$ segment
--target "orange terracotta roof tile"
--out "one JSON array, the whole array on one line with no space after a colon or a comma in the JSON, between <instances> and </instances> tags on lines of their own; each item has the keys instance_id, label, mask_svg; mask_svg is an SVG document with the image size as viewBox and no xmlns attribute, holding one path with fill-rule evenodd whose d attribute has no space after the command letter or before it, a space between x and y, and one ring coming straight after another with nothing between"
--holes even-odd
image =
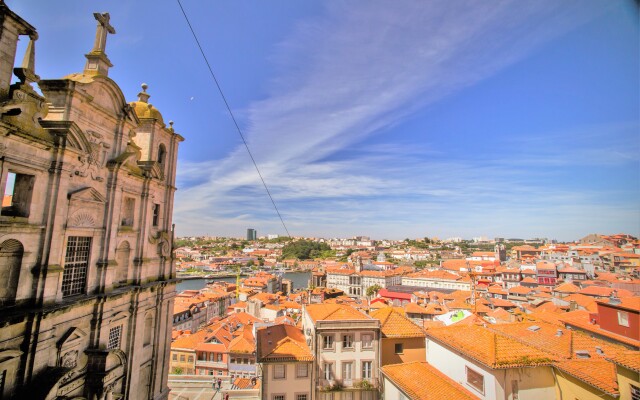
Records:
<instances>
[{"instance_id":1,"label":"orange terracotta roof tile","mask_svg":"<svg viewBox=\"0 0 640 400\"><path fill-rule=\"evenodd\" d=\"M555 363L555 366L562 371L566 372L580 380L603 391L608 394L615 397L619 396L615 366L611 363L604 360L597 360L589 359L587 360L573 359L571 360L565 360Z\"/></svg>"},{"instance_id":2,"label":"orange terracotta roof tile","mask_svg":"<svg viewBox=\"0 0 640 400\"><path fill-rule=\"evenodd\" d=\"M198 344L205 342L208 338L208 332L204 330L201 330L197 332L189 335L184 335L176 339L171 345L172 350L179 349L196 351L195 350Z\"/></svg>"},{"instance_id":3,"label":"orange terracotta roof tile","mask_svg":"<svg viewBox=\"0 0 640 400\"><path fill-rule=\"evenodd\" d=\"M252 331L251 326L247 327L248 328L243 328L239 335L234 338L229 344L229 352L231 353L252 354L256 349L255 342Z\"/></svg>"},{"instance_id":4,"label":"orange terracotta roof tile","mask_svg":"<svg viewBox=\"0 0 640 400\"><path fill-rule=\"evenodd\" d=\"M425 331L432 328L439 328L447 326L442 321L432 320L423 320L423 325L422 323L423 328Z\"/></svg>"},{"instance_id":5,"label":"orange terracotta roof tile","mask_svg":"<svg viewBox=\"0 0 640 400\"><path fill-rule=\"evenodd\" d=\"M562 293L576 293L580 291L579 287L569 282L557 286L553 289L555 292Z\"/></svg>"},{"instance_id":6,"label":"orange terracotta roof tile","mask_svg":"<svg viewBox=\"0 0 640 400\"><path fill-rule=\"evenodd\" d=\"M314 357L306 343L304 335L300 328L286 324L276 325L258 329L257 333L258 345L258 358L259 362L313 361Z\"/></svg>"},{"instance_id":7,"label":"orange terracotta roof tile","mask_svg":"<svg viewBox=\"0 0 640 400\"><path fill-rule=\"evenodd\" d=\"M640 296L636 296L634 297L624 297L619 299L619 303L614 305L616 308L620 308L629 310L634 311L640 311ZM602 300L596 300L596 304L610 305L610 299L604 299Z\"/></svg>"},{"instance_id":8,"label":"orange terracotta roof tile","mask_svg":"<svg viewBox=\"0 0 640 400\"><path fill-rule=\"evenodd\" d=\"M631 345L637 348L640 348L640 340L636 340L601 328L599 324L591 323L591 318L588 311L582 310L568 312L563 314L559 319L562 323L569 325L610 338L625 344Z\"/></svg>"},{"instance_id":9,"label":"orange terracotta roof tile","mask_svg":"<svg viewBox=\"0 0 640 400\"><path fill-rule=\"evenodd\" d=\"M508 322L512 320L513 316L507 311L502 308L498 308L494 310L491 310L493 311L487 313L487 316L490 317L494 318L497 320L505 321Z\"/></svg>"},{"instance_id":10,"label":"orange terracotta roof tile","mask_svg":"<svg viewBox=\"0 0 640 400\"><path fill-rule=\"evenodd\" d=\"M532 291L532 289L527 287L520 286L516 286L511 288L507 291L511 294L522 295L527 295L531 293Z\"/></svg>"},{"instance_id":11,"label":"orange terracotta roof tile","mask_svg":"<svg viewBox=\"0 0 640 400\"><path fill-rule=\"evenodd\" d=\"M411 362L409 363L388 365L381 367L381 372L398 388L411 400L453 400L457 399L464 400L470 400L478 398L463 387L427 363L425 362Z\"/></svg>"},{"instance_id":12,"label":"orange terracotta roof tile","mask_svg":"<svg viewBox=\"0 0 640 400\"><path fill-rule=\"evenodd\" d=\"M225 320L229 323L233 325L245 325L252 324L258 322L263 322L258 318L245 312L237 312L239 313L234 313L228 316Z\"/></svg>"},{"instance_id":13,"label":"orange terracotta roof tile","mask_svg":"<svg viewBox=\"0 0 640 400\"><path fill-rule=\"evenodd\" d=\"M252 385L252 379L248 378L245 378L239 377L234 380L233 384L233 388L238 389L257 389L261 387L260 382L260 380L256 380L254 385L253 383Z\"/></svg>"},{"instance_id":14,"label":"orange terracotta roof tile","mask_svg":"<svg viewBox=\"0 0 640 400\"><path fill-rule=\"evenodd\" d=\"M325 303L323 304L310 304L305 307L308 314L314 322L321 320L364 320L371 319L371 317L363 313L348 305L342 304L329 304Z\"/></svg>"},{"instance_id":15,"label":"orange terracotta roof tile","mask_svg":"<svg viewBox=\"0 0 640 400\"><path fill-rule=\"evenodd\" d=\"M577 305L578 305L588 310L593 312L597 311L597 304L594 298L590 296L586 296L581 294L572 294L563 298L564 301L575 301Z\"/></svg>"},{"instance_id":16,"label":"orange terracotta roof tile","mask_svg":"<svg viewBox=\"0 0 640 400\"><path fill-rule=\"evenodd\" d=\"M533 321L541 321L545 322L550 323L558 327L564 326L562 322L560 322L560 318L564 313L560 309L554 310L543 309L537 308L536 310L530 313L525 315L525 319Z\"/></svg>"},{"instance_id":17,"label":"orange terracotta roof tile","mask_svg":"<svg viewBox=\"0 0 640 400\"><path fill-rule=\"evenodd\" d=\"M553 356L547 353L521 343L511 338L503 336L477 325L459 325L455 324L444 328L434 328L427 331L427 338L444 344L491 368L498 369L543 365L549 365L553 360ZM508 324L495 326L504 326Z\"/></svg>"},{"instance_id":18,"label":"orange terracotta roof tile","mask_svg":"<svg viewBox=\"0 0 640 400\"><path fill-rule=\"evenodd\" d=\"M424 331L409 319L403 315L404 311L400 312L392 307L388 307L372 312L371 317L381 320L381 330L383 337L392 338L426 337Z\"/></svg>"},{"instance_id":19,"label":"orange terracotta roof tile","mask_svg":"<svg viewBox=\"0 0 640 400\"><path fill-rule=\"evenodd\" d=\"M551 302L546 302L540 305L541 306L536 307L536 311L550 312L554 312L561 311L559 310L561 309Z\"/></svg>"},{"instance_id":20,"label":"orange terracotta roof tile","mask_svg":"<svg viewBox=\"0 0 640 400\"><path fill-rule=\"evenodd\" d=\"M579 291L580 294L597 297L609 297L613 291L616 291L617 297L621 298L626 297L633 297L633 293L627 290L623 289L616 289L609 287L598 286L592 285L594 286L588 286Z\"/></svg>"},{"instance_id":21,"label":"orange terracotta roof tile","mask_svg":"<svg viewBox=\"0 0 640 400\"><path fill-rule=\"evenodd\" d=\"M626 351L622 351L617 354L613 357L609 359L616 364L620 365L624 367L635 371L640 373L640 351L635 351L630 350Z\"/></svg>"}]
</instances>

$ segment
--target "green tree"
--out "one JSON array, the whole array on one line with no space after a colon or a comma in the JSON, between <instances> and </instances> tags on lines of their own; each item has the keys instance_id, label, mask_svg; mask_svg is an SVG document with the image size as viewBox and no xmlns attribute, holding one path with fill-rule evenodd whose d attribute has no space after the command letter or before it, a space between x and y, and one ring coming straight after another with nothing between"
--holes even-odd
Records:
<instances>
[{"instance_id":1,"label":"green tree","mask_svg":"<svg viewBox=\"0 0 640 400\"><path fill-rule=\"evenodd\" d=\"M305 240L300 240L288 243L282 248L282 258L285 259L293 258L303 260L323 256L325 251L331 252L331 248L325 243L321 243Z\"/></svg>"},{"instance_id":2,"label":"green tree","mask_svg":"<svg viewBox=\"0 0 640 400\"><path fill-rule=\"evenodd\" d=\"M366 295L370 297L377 295L377 294L382 288L380 285L376 284L374 284L366 289Z\"/></svg>"},{"instance_id":3,"label":"green tree","mask_svg":"<svg viewBox=\"0 0 640 400\"><path fill-rule=\"evenodd\" d=\"M419 260L414 262L414 266L417 268L422 268L426 266L427 265L427 261L423 260Z\"/></svg>"}]
</instances>

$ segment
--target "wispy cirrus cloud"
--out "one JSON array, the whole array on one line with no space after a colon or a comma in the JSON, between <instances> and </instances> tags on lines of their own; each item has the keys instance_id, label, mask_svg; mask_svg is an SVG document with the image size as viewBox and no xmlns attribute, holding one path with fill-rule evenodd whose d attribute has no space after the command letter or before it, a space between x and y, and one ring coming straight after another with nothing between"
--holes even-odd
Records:
<instances>
[{"instance_id":1,"label":"wispy cirrus cloud","mask_svg":"<svg viewBox=\"0 0 640 400\"><path fill-rule=\"evenodd\" d=\"M373 1L366 5L344 2L329 2L325 15L310 21L302 21L288 40L280 44L274 58L280 72L270 84L269 95L244 109L247 141L293 234L319 235L367 233L375 236L400 237L435 229L429 224L450 224L440 232L467 234L472 223L476 230L506 228L505 218L518 214L514 204L526 205L529 210L556 207L579 201L585 213L596 208L598 193L576 195L573 191L554 190L540 199L541 184L528 182L519 165L538 162L554 163L567 161L569 152L534 152L479 164L473 160L454 160L429 145L428 136L423 143L405 145L383 141L391 127L430 104L489 77L533 51L539 45L594 16L581 2L538 1L534 2L439 2L401 1L392 3ZM183 233L210 233L237 235L250 226L273 232L283 232L245 149L239 146L222 160L193 163L183 159L178 169L181 188L176 197L175 219ZM628 153L626 143L614 143L602 154L617 150ZM375 134L384 142L362 146L362 140ZM528 217L528 223L536 225L536 217ZM487 227L487 221L495 221L494 227Z\"/></svg>"}]
</instances>

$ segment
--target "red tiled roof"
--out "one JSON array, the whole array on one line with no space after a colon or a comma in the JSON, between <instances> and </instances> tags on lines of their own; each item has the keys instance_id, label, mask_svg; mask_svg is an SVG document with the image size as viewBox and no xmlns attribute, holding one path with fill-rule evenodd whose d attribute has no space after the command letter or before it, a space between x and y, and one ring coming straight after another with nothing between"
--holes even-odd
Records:
<instances>
[{"instance_id":1,"label":"red tiled roof","mask_svg":"<svg viewBox=\"0 0 640 400\"><path fill-rule=\"evenodd\" d=\"M410 362L410 363L387 365L380 368L383 375L387 378L411 400L449 400L451 399L470 400L478 398L462 387L462 386L445 375L432 366L425 362Z\"/></svg>"},{"instance_id":2,"label":"red tiled roof","mask_svg":"<svg viewBox=\"0 0 640 400\"><path fill-rule=\"evenodd\" d=\"M371 317L362 313L349 305L339 304L329 304L325 303L323 304L311 304L306 306L306 310L313 321L326 320L363 320L372 319Z\"/></svg>"},{"instance_id":3,"label":"red tiled roof","mask_svg":"<svg viewBox=\"0 0 640 400\"><path fill-rule=\"evenodd\" d=\"M480 326L474 324L468 325L454 325L444 328L432 328L427 331L427 337L449 346L475 360L491 368L498 369L540 365L549 365L553 360L551 355L530 346L525 345L513 339L492 332Z\"/></svg>"},{"instance_id":4,"label":"red tiled roof","mask_svg":"<svg viewBox=\"0 0 640 400\"><path fill-rule=\"evenodd\" d=\"M264 327L257 331L258 341L259 346L258 351L258 358L259 362L276 362L313 361L314 357L306 343L304 335L300 328L286 324Z\"/></svg>"},{"instance_id":5,"label":"red tiled roof","mask_svg":"<svg viewBox=\"0 0 640 400\"><path fill-rule=\"evenodd\" d=\"M425 337L425 332L393 307L388 307L371 312L371 317L381 320L381 330L383 337L392 338L402 338Z\"/></svg>"}]
</instances>

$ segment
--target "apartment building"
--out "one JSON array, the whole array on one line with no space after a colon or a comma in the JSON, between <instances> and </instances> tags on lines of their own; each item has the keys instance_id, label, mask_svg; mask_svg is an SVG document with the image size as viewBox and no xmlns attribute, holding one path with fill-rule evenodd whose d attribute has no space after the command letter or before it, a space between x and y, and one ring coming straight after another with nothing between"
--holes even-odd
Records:
<instances>
[{"instance_id":1,"label":"apartment building","mask_svg":"<svg viewBox=\"0 0 640 400\"><path fill-rule=\"evenodd\" d=\"M315 359L313 387L315 391L315 398L321 400L376 400L379 383L380 348L381 344L380 321L365 314L348 305L340 304L310 304L303 308L302 322L305 337Z\"/></svg>"},{"instance_id":2,"label":"apartment building","mask_svg":"<svg viewBox=\"0 0 640 400\"><path fill-rule=\"evenodd\" d=\"M314 393L315 389L314 384L315 375L314 362L314 357L300 328L290 325L282 324L257 329L256 333L257 345L257 357L262 374L262 400L310 400L315 398Z\"/></svg>"},{"instance_id":3,"label":"apartment building","mask_svg":"<svg viewBox=\"0 0 640 400\"><path fill-rule=\"evenodd\" d=\"M326 284L327 288L332 288L344 291L345 295L359 297L365 295L367 288L376 285L385 288L396 285L402 284L402 276L408 272L405 268L399 267L394 269L380 270L372 270L362 269L361 265L357 264L354 266L345 265L337 267L327 267L325 271L326 273Z\"/></svg>"},{"instance_id":4,"label":"apartment building","mask_svg":"<svg viewBox=\"0 0 640 400\"><path fill-rule=\"evenodd\" d=\"M408 286L412 286L436 289L463 290L471 290L471 281L468 277L463 277L457 274L441 270L437 270L431 271L427 270L423 270L418 272L412 273L402 277L401 281L402 285Z\"/></svg>"},{"instance_id":5,"label":"apartment building","mask_svg":"<svg viewBox=\"0 0 640 400\"><path fill-rule=\"evenodd\" d=\"M425 332L416 324L410 319L405 316L403 310L392 307L386 307L370 313L371 317L379 319L381 323L381 357L380 362L381 366L392 364L426 361L425 336Z\"/></svg>"}]
</instances>

